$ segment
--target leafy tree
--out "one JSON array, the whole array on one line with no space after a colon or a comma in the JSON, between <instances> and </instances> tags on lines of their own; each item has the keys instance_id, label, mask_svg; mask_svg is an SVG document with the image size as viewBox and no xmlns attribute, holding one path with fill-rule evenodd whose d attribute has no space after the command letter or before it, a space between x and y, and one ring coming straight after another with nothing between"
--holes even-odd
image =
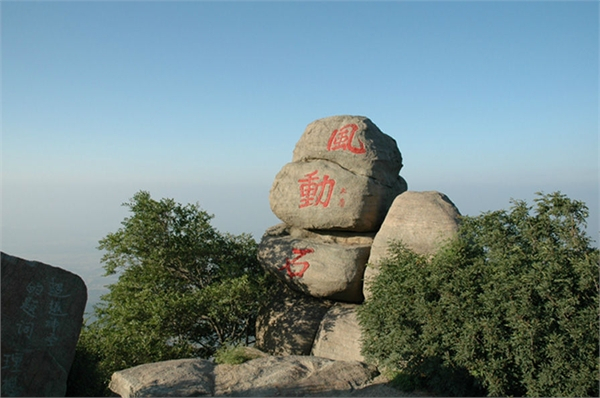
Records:
<instances>
[{"instance_id":1,"label":"leafy tree","mask_svg":"<svg viewBox=\"0 0 600 398\"><path fill-rule=\"evenodd\" d=\"M171 199L153 200L148 192L140 191L126 204L133 215L124 219L120 229L100 240L99 249L106 251L102 258L107 275L119 273L119 281L109 287L110 291L95 308L96 320L83 328L81 340L80 354L99 359L96 370L104 380L114 371L149 362L188 357L210 357L221 345L249 343L254 336L255 319L261 305L268 299L272 282L260 266L256 257L257 244L248 233L237 236L220 233L210 225L211 216L195 205L180 205Z\"/></svg>"},{"instance_id":2,"label":"leafy tree","mask_svg":"<svg viewBox=\"0 0 600 398\"><path fill-rule=\"evenodd\" d=\"M366 302L358 314L366 337L362 348L367 358L399 373L397 380L406 386L427 388L445 395L470 395L587 396L598 396L599 370L599 252L584 231L588 210L582 202L570 200L559 192L547 195L537 194L535 209L520 201L514 201L510 211L501 210L463 219L456 238L431 258L415 254L399 243L393 246L390 257L382 264L380 276L374 282L372 299Z\"/></svg>"}]
</instances>

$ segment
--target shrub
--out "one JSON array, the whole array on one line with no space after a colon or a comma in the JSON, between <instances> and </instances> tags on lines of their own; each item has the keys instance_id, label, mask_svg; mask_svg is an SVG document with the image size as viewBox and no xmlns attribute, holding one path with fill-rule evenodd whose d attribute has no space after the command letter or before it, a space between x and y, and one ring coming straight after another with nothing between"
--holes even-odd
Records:
<instances>
[{"instance_id":1,"label":"shrub","mask_svg":"<svg viewBox=\"0 0 600 398\"><path fill-rule=\"evenodd\" d=\"M599 269L599 253L584 232L587 209L583 203L571 200L559 193L537 197L535 210L522 201L514 201L512 209L485 213L477 217L464 217L456 237L431 258L416 255L399 243L392 246L389 258L381 264L381 273L372 285L373 296L359 310L359 319L364 330L363 352L366 358L399 373L398 380L404 385L428 388L438 393L449 395L482 395L575 396L598 395Z\"/></svg>"},{"instance_id":2,"label":"shrub","mask_svg":"<svg viewBox=\"0 0 600 398\"><path fill-rule=\"evenodd\" d=\"M94 391L106 389L111 373L141 364L172 359L196 357L210 358L220 346L231 344L248 344L254 339L256 318L259 310L270 298L273 279L263 271L257 259L257 244L251 236L244 234L236 236L219 232L210 223L211 217L196 204L181 205L171 199L153 200L148 192L140 191L126 205L133 214L124 220L120 229L100 240L99 249L106 251L101 259L108 274L119 272L119 281L109 286L109 292L95 308L96 320L82 329L73 374L88 366L98 380L78 386L76 377L72 378L71 394L78 394L82 387L88 388L94 383Z\"/></svg>"},{"instance_id":3,"label":"shrub","mask_svg":"<svg viewBox=\"0 0 600 398\"><path fill-rule=\"evenodd\" d=\"M232 365L241 364L250 360L258 358L262 355L257 351L259 350L254 350L246 346L236 346L224 345L217 350L215 354L215 362L218 364L228 364Z\"/></svg>"}]
</instances>

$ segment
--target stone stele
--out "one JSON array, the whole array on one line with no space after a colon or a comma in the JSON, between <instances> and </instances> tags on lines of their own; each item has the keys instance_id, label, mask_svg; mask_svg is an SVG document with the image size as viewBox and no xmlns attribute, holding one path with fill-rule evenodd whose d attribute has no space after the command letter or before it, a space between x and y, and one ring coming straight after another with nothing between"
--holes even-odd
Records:
<instances>
[{"instance_id":1,"label":"stone stele","mask_svg":"<svg viewBox=\"0 0 600 398\"><path fill-rule=\"evenodd\" d=\"M1 304L2 396L64 396L66 392L66 382L75 353L75 349L83 321L83 315L87 299L87 290L82 278L65 270L35 261L29 261L2 253L1 258L2 281Z\"/></svg>"}]
</instances>

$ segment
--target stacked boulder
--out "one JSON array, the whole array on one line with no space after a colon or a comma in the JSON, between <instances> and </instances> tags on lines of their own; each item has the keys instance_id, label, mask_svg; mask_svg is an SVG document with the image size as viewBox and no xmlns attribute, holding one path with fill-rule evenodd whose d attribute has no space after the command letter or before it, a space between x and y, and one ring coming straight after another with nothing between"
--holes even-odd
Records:
<instances>
[{"instance_id":1,"label":"stacked boulder","mask_svg":"<svg viewBox=\"0 0 600 398\"><path fill-rule=\"evenodd\" d=\"M445 241L456 233L460 212L446 196L436 191L422 192L407 191L407 184L398 174L403 164L395 140L384 134L368 118L357 116L335 116L314 121L306 129L295 148L292 162L285 165L275 178L270 195L271 209L284 222L268 229L260 242L258 256L263 267L281 280L279 292L258 316L256 327L256 348L271 355L256 354L258 358L240 365L217 365L201 359L176 360L144 365L113 373L110 389L121 396L290 396L398 396L398 390L375 383L376 368L366 364L361 353L361 332L356 311L363 299L369 299L370 283L377 275L381 260L386 257L391 241L401 241L409 248L421 254L433 254Z\"/></svg>"},{"instance_id":2,"label":"stacked boulder","mask_svg":"<svg viewBox=\"0 0 600 398\"><path fill-rule=\"evenodd\" d=\"M297 306L305 307L312 297L316 313L323 314L324 307L337 314L337 320L343 313L355 318L344 303L359 303L363 301L363 279L374 238L395 198L407 190L407 184L399 174L402 164L402 157L394 139L385 134L368 118L360 116L334 116L315 121L308 126L295 147L292 162L285 165L275 178L270 194L270 206L275 215L284 222L267 230L260 243L258 257L264 268L274 274L290 288L279 301L288 303L284 310L276 314L270 309L260 316L257 325L257 348L273 353L282 348L268 343L289 332L289 326L301 321L292 309ZM285 353L292 355L317 354L305 344L289 347ZM323 328L322 322L308 332L308 340L313 340ZM288 325L287 330L276 325ZM295 337L291 336L287 341L293 341Z\"/></svg>"}]
</instances>

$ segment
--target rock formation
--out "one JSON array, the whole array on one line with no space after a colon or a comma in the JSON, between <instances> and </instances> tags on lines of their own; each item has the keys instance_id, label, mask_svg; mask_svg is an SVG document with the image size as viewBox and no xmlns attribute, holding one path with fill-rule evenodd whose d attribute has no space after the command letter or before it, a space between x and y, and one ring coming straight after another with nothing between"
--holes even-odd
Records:
<instances>
[{"instance_id":1,"label":"rock formation","mask_svg":"<svg viewBox=\"0 0 600 398\"><path fill-rule=\"evenodd\" d=\"M1 315L2 387L2 396L64 396L66 391L66 382L75 353L75 349L83 321L83 315L87 299L87 290L82 278L65 270L35 261L29 261L1 253L2 290Z\"/></svg>"},{"instance_id":2,"label":"rock formation","mask_svg":"<svg viewBox=\"0 0 600 398\"><path fill-rule=\"evenodd\" d=\"M275 178L269 197L272 210L284 223L267 230L259 245L258 258L265 269L274 274L290 288L314 299L358 304L363 301L363 278L375 234L379 229L393 200L407 189L407 184L398 174L402 167L402 157L394 139L385 134L368 118L360 116L333 116L310 123L296 145L291 163L286 164ZM318 331L320 336L318 346L307 351L344 360L362 358L358 341L347 342L348 350L337 350L332 343L341 339L332 335L332 330L340 331L352 323L357 329L356 308L350 307L333 307L324 321L325 311L315 311L311 317L312 328L306 331L306 323L301 323L312 346ZM280 347L274 348L264 343L290 333L283 328L276 328L277 322L269 322L265 314L257 324L257 347L273 354L293 354L298 352ZM359 332L348 339L361 336Z\"/></svg>"},{"instance_id":3,"label":"rock formation","mask_svg":"<svg viewBox=\"0 0 600 398\"><path fill-rule=\"evenodd\" d=\"M410 248L420 253L432 254L442 242L456 232L460 213L446 196L438 192L407 192L407 184L398 174L402 167L402 157L394 139L386 135L369 118L358 116L333 116L310 123L296 145L291 163L286 164L276 176L270 194L270 202L273 213L285 223L267 229L260 243L258 257L264 268L275 275L290 288L305 295L305 300L296 294L278 300L271 309L265 310L257 323L257 347L272 354L305 354L309 344L312 355L339 360L362 360L359 325L356 314L358 306L369 293L369 284L378 273L378 263L387 253L388 245L395 240L401 240ZM298 318L299 312L305 312L309 302L314 310L306 319Z\"/></svg>"},{"instance_id":4,"label":"rock formation","mask_svg":"<svg viewBox=\"0 0 600 398\"><path fill-rule=\"evenodd\" d=\"M256 325L256 348L271 354L239 365L217 365L201 359L177 360L139 366L114 373L110 387L112 391L124 397L137 396L400 396L399 391L373 380L377 373L373 367L365 364L361 351L361 331L356 312L369 290L363 283L375 277L380 260L387 255L389 243L400 239L410 248L420 253L432 254L442 242L457 231L459 212L446 196L437 192L407 192L407 184L398 174L402 166L402 158L394 139L384 134L368 118L357 116L334 116L310 123L294 149L293 159L277 174L270 193L271 209L284 222L268 229L259 244L258 257L264 269L277 276L281 283L279 295L259 314Z\"/></svg>"}]
</instances>

